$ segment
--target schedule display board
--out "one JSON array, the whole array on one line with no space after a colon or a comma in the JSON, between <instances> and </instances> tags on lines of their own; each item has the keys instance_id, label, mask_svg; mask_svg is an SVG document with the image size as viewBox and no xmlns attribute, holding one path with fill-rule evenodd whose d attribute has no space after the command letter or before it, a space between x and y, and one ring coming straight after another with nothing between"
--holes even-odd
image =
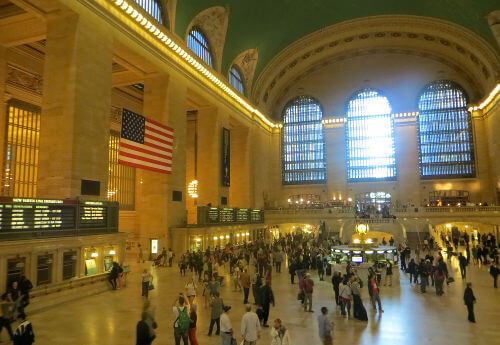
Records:
<instances>
[{"instance_id":1,"label":"schedule display board","mask_svg":"<svg viewBox=\"0 0 500 345\"><path fill-rule=\"evenodd\" d=\"M1 238L20 237L43 236L50 233L49 236L58 235L69 235L73 233L78 233L82 229L88 232L95 229L94 233L101 232L110 232L117 231L118 225L118 203L109 202L86 201L63 199L40 199L22 198L0 197L0 234Z\"/></svg>"},{"instance_id":2,"label":"schedule display board","mask_svg":"<svg viewBox=\"0 0 500 345\"><path fill-rule=\"evenodd\" d=\"M198 225L218 224L245 223L264 223L264 212L261 210L247 209L221 208L217 208L205 206L198 206L197 213Z\"/></svg>"}]
</instances>

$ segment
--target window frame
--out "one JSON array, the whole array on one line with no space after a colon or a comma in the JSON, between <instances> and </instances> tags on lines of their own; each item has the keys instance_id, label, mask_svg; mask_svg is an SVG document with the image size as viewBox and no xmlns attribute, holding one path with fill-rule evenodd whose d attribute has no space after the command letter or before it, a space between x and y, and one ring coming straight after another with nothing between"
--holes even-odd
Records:
<instances>
[{"instance_id":1,"label":"window frame","mask_svg":"<svg viewBox=\"0 0 500 345\"><path fill-rule=\"evenodd\" d=\"M205 33L200 27L196 26L192 26L189 31L187 36L187 41L186 43L189 49L207 65L214 68L214 57L211 45L207 35ZM206 61L204 57L198 54L197 50L190 46L190 41L191 39L197 42L198 48L201 47L206 56L210 61ZM198 33L204 41L204 42L201 41L194 35L191 34L194 32Z\"/></svg>"},{"instance_id":2,"label":"window frame","mask_svg":"<svg viewBox=\"0 0 500 345\"><path fill-rule=\"evenodd\" d=\"M160 1L156 0L132 0L137 4L147 13L159 23L165 26L169 25L168 24L168 20L164 20L168 17L164 8L163 9L163 5ZM151 5L156 5L156 8L152 8L154 7Z\"/></svg>"},{"instance_id":3,"label":"window frame","mask_svg":"<svg viewBox=\"0 0 500 345\"><path fill-rule=\"evenodd\" d=\"M346 173L346 179L348 183L378 182L391 181L397 181L398 177L398 162L396 150L395 124L392 115L392 108L390 99L384 92L379 89L373 88L362 88L351 94L346 103L345 108L345 115L346 119L345 126L345 151ZM357 178L349 178L349 172L351 164L350 159L349 138L349 106L352 100L353 100L360 94L366 92L371 92L371 91L376 92L380 96L386 99L391 109L388 114L378 115L379 116L387 116L390 121L390 137L392 138L393 156L394 162L393 166L394 172L394 176L385 177L379 178L375 177ZM352 117L362 117L363 115L350 116ZM370 157L365 157L366 159L370 159Z\"/></svg>"},{"instance_id":4,"label":"window frame","mask_svg":"<svg viewBox=\"0 0 500 345\"><path fill-rule=\"evenodd\" d=\"M459 84L451 80L440 79L442 80L436 80L426 84L422 89L417 98L417 107L419 111L417 118L417 137L419 169L419 175L421 180L457 179L470 178L476 178L477 176L475 148L475 140L473 130L472 115L468 110L467 106L469 99L468 95L464 88ZM470 164L472 164L472 172L468 173L431 175L424 175L423 170L424 166L422 160L424 156L422 152L422 143L421 124L420 120L423 112L449 111L454 109L457 111L465 111L467 114L467 132L469 136L469 141L470 149L467 154L470 154ZM428 110L421 111L420 107L421 97L434 85L447 83L454 89L461 92L465 106L458 108L448 108ZM455 166L464 165L464 162L456 162L449 164L437 162L427 164L430 166ZM459 154L466 151L447 151L443 154ZM452 133L459 133L459 129L455 129ZM443 130L440 130L441 134L447 132ZM456 118L457 114L455 114L455 120Z\"/></svg>"},{"instance_id":5,"label":"window frame","mask_svg":"<svg viewBox=\"0 0 500 345\"><path fill-rule=\"evenodd\" d=\"M285 104L281 115L281 119L283 126L281 130L281 159L282 181L282 185L308 185L315 184L319 185L327 183L327 174L326 151L326 145L324 127L322 121L324 114L323 108L320 102L314 97L307 95L300 95L293 98ZM314 160L318 162L322 161L324 166L323 169L305 169L297 170L303 173L314 171L324 172L324 179L318 180L308 180L302 179L298 181L286 181L285 179L287 172L292 172L295 170L286 170L285 167L286 162L285 159L285 129L287 125L285 122L285 116L287 109L294 105L294 104L302 98L306 98L311 100L319 107L321 114L321 118L317 121L321 128L321 139L313 142L318 143L321 141L323 156L322 160ZM306 123L315 123L316 121L301 121L297 122L291 122L291 124ZM311 162L304 160L294 162L296 163Z\"/></svg>"},{"instance_id":6,"label":"window frame","mask_svg":"<svg viewBox=\"0 0 500 345\"><path fill-rule=\"evenodd\" d=\"M242 73L240 67L234 64L229 68L228 78L229 84L243 95L245 95L245 81ZM232 78L238 81L241 86L241 91L238 85L235 85L231 82ZM236 73L236 76L233 72L233 69Z\"/></svg>"}]
</instances>

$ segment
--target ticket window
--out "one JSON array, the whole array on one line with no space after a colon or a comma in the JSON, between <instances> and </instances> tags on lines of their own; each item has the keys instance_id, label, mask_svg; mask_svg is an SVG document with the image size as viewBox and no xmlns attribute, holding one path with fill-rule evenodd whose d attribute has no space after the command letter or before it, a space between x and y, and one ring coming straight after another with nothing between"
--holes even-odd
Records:
<instances>
[{"instance_id":1,"label":"ticket window","mask_svg":"<svg viewBox=\"0 0 500 345\"><path fill-rule=\"evenodd\" d=\"M97 262L99 255L97 250L93 248L89 248L85 250L85 274L86 276L95 275L98 273Z\"/></svg>"},{"instance_id":2,"label":"ticket window","mask_svg":"<svg viewBox=\"0 0 500 345\"><path fill-rule=\"evenodd\" d=\"M12 282L17 280L18 281L21 277L21 276L25 275L25 269L26 259L27 258L24 257L20 258L16 258L8 259L7 262L7 288L10 286Z\"/></svg>"},{"instance_id":3,"label":"ticket window","mask_svg":"<svg viewBox=\"0 0 500 345\"><path fill-rule=\"evenodd\" d=\"M76 277L77 258L77 254L76 251L69 251L63 253L63 267L62 278L63 280L67 280Z\"/></svg>"},{"instance_id":4,"label":"ticket window","mask_svg":"<svg viewBox=\"0 0 500 345\"><path fill-rule=\"evenodd\" d=\"M105 254L103 259L104 265L104 270L106 271L110 271L112 268L113 262L116 261L117 261L116 250L113 248L109 248L105 250Z\"/></svg>"},{"instance_id":5,"label":"ticket window","mask_svg":"<svg viewBox=\"0 0 500 345\"><path fill-rule=\"evenodd\" d=\"M37 286L48 284L52 283L52 278L53 258L53 254L47 254L45 255L39 255L37 258Z\"/></svg>"}]
</instances>

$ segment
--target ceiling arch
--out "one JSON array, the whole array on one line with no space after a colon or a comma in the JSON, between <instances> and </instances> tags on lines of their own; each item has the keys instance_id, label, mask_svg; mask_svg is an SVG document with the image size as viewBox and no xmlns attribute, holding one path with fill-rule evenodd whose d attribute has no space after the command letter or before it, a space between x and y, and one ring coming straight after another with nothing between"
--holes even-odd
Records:
<instances>
[{"instance_id":1,"label":"ceiling arch","mask_svg":"<svg viewBox=\"0 0 500 345\"><path fill-rule=\"evenodd\" d=\"M464 27L485 40L498 50L498 46L487 20L488 14L498 9L498 4L491 0L476 1L472 0L426 0L412 1L390 0L359 0L343 1L321 0L300 1L294 0L255 0L251 1L233 0L181 0L177 6L176 33L182 36L192 18L207 7L218 6L227 6L231 9L222 70L227 70L234 59L240 52L250 48L256 48L259 52L259 59L256 70L256 76L268 64L270 60L286 47L302 37L316 31L334 24L358 18L383 15L405 15L424 16L448 21Z\"/></svg>"},{"instance_id":2,"label":"ceiling arch","mask_svg":"<svg viewBox=\"0 0 500 345\"><path fill-rule=\"evenodd\" d=\"M472 98L480 98L495 85L500 75L500 64L498 54L487 42L468 30L455 24L432 18L409 16L391 16L361 18L333 25L306 36L286 48L273 58L260 74L254 85L252 99L265 111L270 112L289 87L303 75L333 61L354 56L374 54L378 52L390 52L404 54L415 54L447 64L462 74L473 87Z\"/></svg>"}]
</instances>

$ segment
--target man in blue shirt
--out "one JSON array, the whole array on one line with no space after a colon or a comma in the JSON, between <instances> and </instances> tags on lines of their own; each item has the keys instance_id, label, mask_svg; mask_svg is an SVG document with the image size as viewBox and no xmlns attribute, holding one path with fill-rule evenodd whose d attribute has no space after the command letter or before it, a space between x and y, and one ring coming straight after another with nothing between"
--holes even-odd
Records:
<instances>
[{"instance_id":1,"label":"man in blue shirt","mask_svg":"<svg viewBox=\"0 0 500 345\"><path fill-rule=\"evenodd\" d=\"M321 314L317 317L318 323L319 335L324 345L332 345L332 338L331 333L333 329L333 322L331 322L328 318L328 310L326 307L322 307L321 310Z\"/></svg>"}]
</instances>

